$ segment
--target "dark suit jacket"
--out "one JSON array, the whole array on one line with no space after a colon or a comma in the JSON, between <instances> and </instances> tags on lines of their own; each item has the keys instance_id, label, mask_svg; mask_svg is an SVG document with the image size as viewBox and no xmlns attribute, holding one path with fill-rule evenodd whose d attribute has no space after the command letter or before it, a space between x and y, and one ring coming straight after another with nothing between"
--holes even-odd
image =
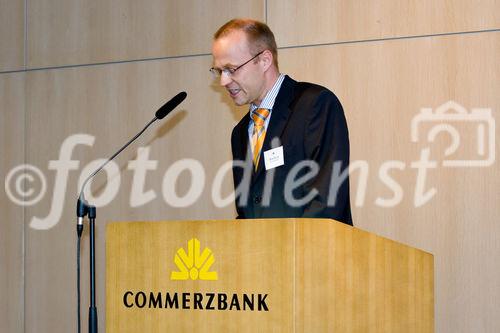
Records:
<instances>
[{"instance_id":1,"label":"dark suit jacket","mask_svg":"<svg viewBox=\"0 0 500 333\"><path fill-rule=\"evenodd\" d=\"M284 153L284 165L266 171L262 154L257 171L253 171L251 152L248 136L249 115L247 114L235 127L232 133L233 175L236 192L236 207L239 218L315 217L330 218L352 225L348 176L340 183L341 173L349 166L349 146L348 131L343 109L338 99L330 90L318 85L302 82L297 82L286 76L277 95L261 153L282 144Z\"/></svg>"}]
</instances>

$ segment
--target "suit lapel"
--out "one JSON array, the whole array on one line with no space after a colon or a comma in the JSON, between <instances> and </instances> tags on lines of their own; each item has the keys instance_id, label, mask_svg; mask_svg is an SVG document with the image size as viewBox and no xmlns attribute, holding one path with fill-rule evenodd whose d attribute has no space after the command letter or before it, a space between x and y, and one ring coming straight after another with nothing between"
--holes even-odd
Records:
<instances>
[{"instance_id":1,"label":"suit lapel","mask_svg":"<svg viewBox=\"0 0 500 333\"><path fill-rule=\"evenodd\" d=\"M248 136L249 116L247 113L243 120L238 126L238 134L236 138L234 139L238 140L236 145L234 145L237 149L234 153L233 159L236 160L246 160L249 142Z\"/></svg>"},{"instance_id":2,"label":"suit lapel","mask_svg":"<svg viewBox=\"0 0 500 333\"><path fill-rule=\"evenodd\" d=\"M281 86L273 107L270 121L266 132L266 136L262 147L260 161L257 170L252 178L252 182L256 181L263 172L265 168L264 157L264 152L272 148L271 145L273 138L281 138L283 132L287 124L292 111L289 106L292 100L294 90L296 82L289 77L286 76Z\"/></svg>"}]
</instances>

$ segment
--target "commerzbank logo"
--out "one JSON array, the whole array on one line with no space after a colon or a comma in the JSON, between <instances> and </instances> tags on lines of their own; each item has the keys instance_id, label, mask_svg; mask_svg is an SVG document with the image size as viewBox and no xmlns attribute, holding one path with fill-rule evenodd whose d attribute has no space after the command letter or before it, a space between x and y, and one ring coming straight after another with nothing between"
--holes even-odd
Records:
<instances>
[{"instance_id":1,"label":"commerzbank logo","mask_svg":"<svg viewBox=\"0 0 500 333\"><path fill-rule=\"evenodd\" d=\"M218 276L216 271L209 271L215 260L213 253L208 247L205 247L201 253L200 248L200 242L196 237L188 241L187 254L184 248L179 248L175 254L174 261L179 271L172 271L170 278L172 280L218 280Z\"/></svg>"}]
</instances>

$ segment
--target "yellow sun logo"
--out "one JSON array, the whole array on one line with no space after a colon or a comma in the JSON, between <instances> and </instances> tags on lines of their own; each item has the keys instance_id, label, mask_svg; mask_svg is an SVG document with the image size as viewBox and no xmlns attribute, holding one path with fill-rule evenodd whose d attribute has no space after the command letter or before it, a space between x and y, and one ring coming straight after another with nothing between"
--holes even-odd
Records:
<instances>
[{"instance_id":1,"label":"yellow sun logo","mask_svg":"<svg viewBox=\"0 0 500 333\"><path fill-rule=\"evenodd\" d=\"M209 270L215 260L212 251L207 247L200 253L200 240L193 238L188 241L188 253L182 248L178 249L175 255L174 261L179 271L171 271L171 280L189 280L187 279L196 280L217 280L218 278L217 272Z\"/></svg>"}]
</instances>

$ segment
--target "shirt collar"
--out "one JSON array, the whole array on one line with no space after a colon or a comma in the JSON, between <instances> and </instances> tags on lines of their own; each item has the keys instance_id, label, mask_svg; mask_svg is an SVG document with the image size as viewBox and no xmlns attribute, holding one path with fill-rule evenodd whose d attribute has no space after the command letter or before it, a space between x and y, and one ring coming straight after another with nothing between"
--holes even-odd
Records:
<instances>
[{"instance_id":1,"label":"shirt collar","mask_svg":"<svg viewBox=\"0 0 500 333\"><path fill-rule=\"evenodd\" d=\"M252 103L250 105L250 115L255 109L260 108L262 108L269 109L271 112L273 107L278 93L285 77L285 75L281 73L271 89L268 91L266 95L262 101L258 106Z\"/></svg>"}]
</instances>

